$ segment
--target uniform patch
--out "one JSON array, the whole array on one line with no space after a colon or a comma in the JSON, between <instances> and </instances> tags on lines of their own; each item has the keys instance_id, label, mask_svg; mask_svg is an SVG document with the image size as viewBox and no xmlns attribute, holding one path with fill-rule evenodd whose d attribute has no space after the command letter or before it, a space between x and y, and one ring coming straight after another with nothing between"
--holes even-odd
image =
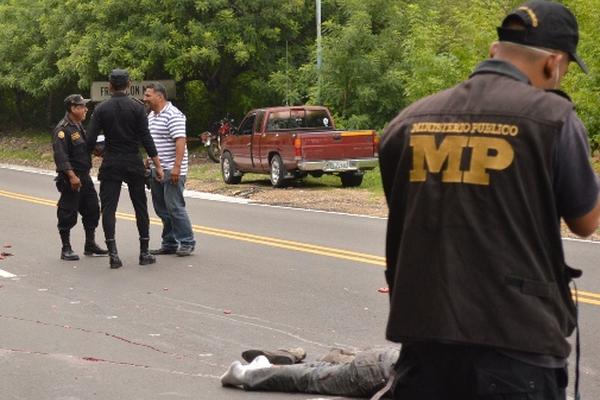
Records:
<instances>
[{"instance_id":1,"label":"uniform patch","mask_svg":"<svg viewBox=\"0 0 600 400\"><path fill-rule=\"evenodd\" d=\"M79 132L75 132L71 134L71 137L72 141L75 141L81 138L81 136Z\"/></svg>"},{"instance_id":2,"label":"uniform patch","mask_svg":"<svg viewBox=\"0 0 600 400\"><path fill-rule=\"evenodd\" d=\"M65 135L64 131L59 131L57 135L59 139L64 139Z\"/></svg>"}]
</instances>

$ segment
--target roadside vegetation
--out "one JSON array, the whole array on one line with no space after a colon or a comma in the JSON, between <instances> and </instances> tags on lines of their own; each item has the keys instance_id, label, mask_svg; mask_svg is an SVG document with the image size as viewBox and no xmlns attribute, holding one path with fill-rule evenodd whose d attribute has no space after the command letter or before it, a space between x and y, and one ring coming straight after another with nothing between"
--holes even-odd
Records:
<instances>
[{"instance_id":1,"label":"roadside vegetation","mask_svg":"<svg viewBox=\"0 0 600 400\"><path fill-rule=\"evenodd\" d=\"M0 126L15 126L19 129L46 129L57 121L63 113L62 100L69 93L80 92L87 96L92 81L105 81L110 70L117 67L129 69L133 80L174 79L177 87L176 105L187 114L189 135L196 135L227 114L238 120L250 109L281 104L323 104L331 110L340 128L381 130L402 108L419 98L455 84L466 78L477 64L487 57L489 44L496 39L496 27L505 13L523 0L326 0L322 2L322 69L316 68L315 2L310 0L128 0L112 1L0 0ZM600 148L600 125L598 95L600 91L600 56L597 44L600 40L600 0L562 0L578 16L581 33L579 52L593 72L587 76L572 67L563 87L573 98L588 130L593 149Z\"/></svg>"}]
</instances>

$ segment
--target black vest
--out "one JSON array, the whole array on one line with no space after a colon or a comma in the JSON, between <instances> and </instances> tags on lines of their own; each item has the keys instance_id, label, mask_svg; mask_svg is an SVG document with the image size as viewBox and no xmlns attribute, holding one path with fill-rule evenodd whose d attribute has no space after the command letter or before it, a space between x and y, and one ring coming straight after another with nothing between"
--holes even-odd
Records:
<instances>
[{"instance_id":1,"label":"black vest","mask_svg":"<svg viewBox=\"0 0 600 400\"><path fill-rule=\"evenodd\" d=\"M387 239L387 277L390 284L391 307L386 337L391 341L406 342L422 340L479 345L566 357L571 349L565 338L574 330L574 307L569 288L553 187L554 155L563 121L574 109L569 101L504 75L486 73L476 75L456 87L419 101L403 111L390 125L382 142L380 154L383 182L390 208Z\"/></svg>"}]
</instances>

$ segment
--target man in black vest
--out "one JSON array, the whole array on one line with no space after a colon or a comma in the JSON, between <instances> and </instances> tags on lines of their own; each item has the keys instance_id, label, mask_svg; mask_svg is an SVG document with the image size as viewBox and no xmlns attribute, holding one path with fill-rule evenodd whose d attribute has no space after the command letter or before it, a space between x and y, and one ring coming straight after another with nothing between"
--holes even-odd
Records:
<instances>
[{"instance_id":1,"label":"man in black vest","mask_svg":"<svg viewBox=\"0 0 600 400\"><path fill-rule=\"evenodd\" d=\"M102 133L106 137L102 163L99 172L102 222L109 254L110 267L114 269L123 266L118 254L115 237L116 212L122 183L126 181L129 191L129 196L134 207L140 243L139 265L155 264L155 257L149 253L149 219L145 189L145 168L140 152L140 146L143 146L156 168L157 179L162 180L163 173L155 145L150 134L143 103L130 98L127 93L130 83L128 72L122 69L114 69L109 76L109 88L112 94L111 98L98 105L93 113L90 124L87 145L90 152L96 147L97 137Z\"/></svg>"},{"instance_id":2,"label":"man in black vest","mask_svg":"<svg viewBox=\"0 0 600 400\"><path fill-rule=\"evenodd\" d=\"M97 245L95 241L95 231L98 225L100 214L96 190L89 174L92 164L90 155L86 147L86 133L82 125L87 113L87 100L79 94L73 94L66 97L64 101L67 112L54 129L53 134L53 155L58 175L55 179L57 188L61 194L57 207L58 228L62 243L61 260L74 261L79 260L79 256L73 252L70 241L70 230L77 224L77 213L81 214L86 236L84 251L84 255L106 255L108 252Z\"/></svg>"},{"instance_id":3,"label":"man in black vest","mask_svg":"<svg viewBox=\"0 0 600 400\"><path fill-rule=\"evenodd\" d=\"M600 181L589 164L588 136L569 99L558 88L572 60L587 72L586 66L577 54L578 28L574 14L558 3L537 0L528 2L509 14L498 29L499 41L490 46L490 59L479 65L469 79L455 87L426 98L403 110L388 126L380 147L380 166L389 212L386 248L387 263L386 276L390 289L390 311L386 334L389 340L402 343L394 396L403 400L519 398L565 399L567 382L566 361L571 349L566 339L574 330L576 314L568 283L576 272L565 265L559 220L563 218L576 235L588 236L598 228L600 217Z\"/></svg>"}]
</instances>

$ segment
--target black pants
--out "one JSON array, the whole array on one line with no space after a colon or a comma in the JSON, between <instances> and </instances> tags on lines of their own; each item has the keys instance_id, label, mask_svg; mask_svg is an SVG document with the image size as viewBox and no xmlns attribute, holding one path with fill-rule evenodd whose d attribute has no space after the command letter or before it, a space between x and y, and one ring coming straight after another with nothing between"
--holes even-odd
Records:
<instances>
[{"instance_id":1,"label":"black pants","mask_svg":"<svg viewBox=\"0 0 600 400\"><path fill-rule=\"evenodd\" d=\"M77 213L81 214L84 227L86 230L95 230L98 225L100 214L98 196L91 178L88 173L77 173L81 183L81 187L79 191L73 191L68 179L65 175L59 175L56 180L56 184L57 188L61 194L58 204L57 215L58 222L57 226L59 231L68 231L76 225L77 221Z\"/></svg>"},{"instance_id":2,"label":"black pants","mask_svg":"<svg viewBox=\"0 0 600 400\"><path fill-rule=\"evenodd\" d=\"M413 400L566 400L567 372L566 367L557 369L537 367L509 357L491 349L463 346L436 344L406 344L402 348L396 369L397 377L393 399Z\"/></svg>"},{"instance_id":3,"label":"black pants","mask_svg":"<svg viewBox=\"0 0 600 400\"><path fill-rule=\"evenodd\" d=\"M115 239L116 212L120 195L122 182L126 182L129 190L129 195L135 211L137 227L140 238L149 238L149 218L147 206L147 197L146 197L144 176L137 173L130 173L124 171L120 180L116 179L101 179L100 190L100 195L103 227L106 240Z\"/></svg>"}]
</instances>

